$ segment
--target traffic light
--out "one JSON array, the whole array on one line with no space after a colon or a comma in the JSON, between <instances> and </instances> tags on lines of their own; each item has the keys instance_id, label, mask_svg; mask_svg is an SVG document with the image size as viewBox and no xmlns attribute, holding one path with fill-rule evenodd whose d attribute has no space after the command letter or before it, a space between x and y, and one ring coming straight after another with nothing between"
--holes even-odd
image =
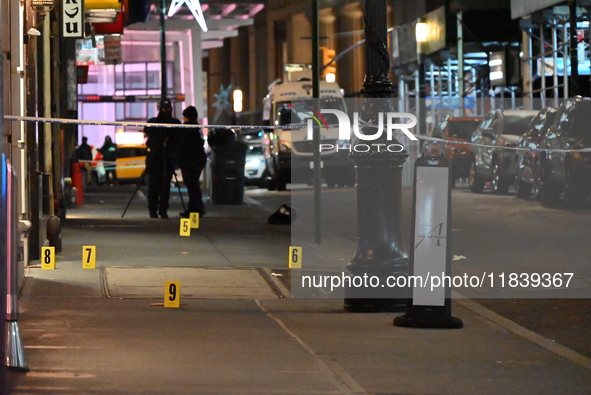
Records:
<instances>
[{"instance_id":1,"label":"traffic light","mask_svg":"<svg viewBox=\"0 0 591 395\"><path fill-rule=\"evenodd\" d=\"M321 56L320 57L322 62L321 66L321 75L322 79L328 82L334 82L336 78L336 65L334 61L335 55L336 55L336 51L327 47L320 47Z\"/></svg>"}]
</instances>

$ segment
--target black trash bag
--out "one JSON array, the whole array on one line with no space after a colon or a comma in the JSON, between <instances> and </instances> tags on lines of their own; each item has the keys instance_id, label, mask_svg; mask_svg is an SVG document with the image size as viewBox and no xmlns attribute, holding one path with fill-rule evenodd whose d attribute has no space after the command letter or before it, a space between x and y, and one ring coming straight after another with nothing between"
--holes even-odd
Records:
<instances>
[{"instance_id":1,"label":"black trash bag","mask_svg":"<svg viewBox=\"0 0 591 395\"><path fill-rule=\"evenodd\" d=\"M276 212L269 216L267 223L270 224L292 224L295 219L295 213L290 207L283 203Z\"/></svg>"}]
</instances>

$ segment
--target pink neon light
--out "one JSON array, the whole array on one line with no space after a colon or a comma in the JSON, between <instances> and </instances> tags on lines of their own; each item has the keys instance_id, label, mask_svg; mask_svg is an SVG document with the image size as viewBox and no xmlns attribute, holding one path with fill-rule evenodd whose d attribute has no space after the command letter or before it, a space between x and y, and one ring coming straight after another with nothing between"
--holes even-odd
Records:
<instances>
[{"instance_id":1,"label":"pink neon light","mask_svg":"<svg viewBox=\"0 0 591 395\"><path fill-rule=\"evenodd\" d=\"M259 12L264 9L265 5L263 4L257 4L253 6L252 6L250 10L248 15L251 17L255 15Z\"/></svg>"},{"instance_id":2,"label":"pink neon light","mask_svg":"<svg viewBox=\"0 0 591 395\"><path fill-rule=\"evenodd\" d=\"M179 48L179 66L184 69L184 57L183 44L183 40L179 40L178 42ZM181 91L184 95L185 79L185 74L184 72L180 72L180 81ZM183 105L184 107L184 103L183 101ZM192 72L191 75L192 77Z\"/></svg>"},{"instance_id":3,"label":"pink neon light","mask_svg":"<svg viewBox=\"0 0 591 395\"><path fill-rule=\"evenodd\" d=\"M237 5L235 4L226 4L228 5L224 5L221 14L221 16L224 17L228 15L234 11L237 7Z\"/></svg>"},{"instance_id":4,"label":"pink neon light","mask_svg":"<svg viewBox=\"0 0 591 395\"><path fill-rule=\"evenodd\" d=\"M189 42L188 48L189 52L189 59L192 59L189 63L190 81L190 88L193 95L189 101L190 105L195 105L196 103L194 102L195 92L194 71L194 61L193 63L194 56L193 51L194 51L192 39L192 34L188 30L187 35ZM187 99L186 96L185 94L185 99Z\"/></svg>"}]
</instances>

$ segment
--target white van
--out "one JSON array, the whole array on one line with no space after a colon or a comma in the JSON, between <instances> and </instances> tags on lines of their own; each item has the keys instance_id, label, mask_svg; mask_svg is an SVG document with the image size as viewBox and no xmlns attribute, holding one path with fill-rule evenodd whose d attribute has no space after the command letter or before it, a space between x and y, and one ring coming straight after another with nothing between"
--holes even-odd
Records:
<instances>
[{"instance_id":1,"label":"white van","mask_svg":"<svg viewBox=\"0 0 591 395\"><path fill-rule=\"evenodd\" d=\"M305 70L299 73L291 73L287 81L271 84L269 93L264 100L263 120L278 128L269 132L270 150L268 167L269 175L268 189L285 190L287 183L313 183L313 160L314 150L320 150L320 147L314 147L313 142L308 135L307 120L312 118L313 99L312 94L313 87L310 70ZM329 129L321 128L320 143L325 147L331 146L335 148L321 150L321 172L323 180L329 187L340 186L352 186L354 182L353 164L348 157L349 151L337 149L349 143L348 141L338 142L338 123L336 117L324 113ZM319 109L335 109L346 112L346 106L343 94L338 84L320 81Z\"/></svg>"}]
</instances>

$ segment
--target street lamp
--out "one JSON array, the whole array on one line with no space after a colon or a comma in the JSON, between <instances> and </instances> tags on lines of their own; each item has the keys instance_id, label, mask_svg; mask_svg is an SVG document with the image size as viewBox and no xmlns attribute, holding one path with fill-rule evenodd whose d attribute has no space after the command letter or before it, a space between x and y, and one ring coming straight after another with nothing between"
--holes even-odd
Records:
<instances>
[{"instance_id":1,"label":"street lamp","mask_svg":"<svg viewBox=\"0 0 591 395\"><path fill-rule=\"evenodd\" d=\"M356 249L346 269L354 276L379 278L382 285L389 279L408 275L408 256L402 238L401 225L401 205L402 167L408 155L407 151L393 152L378 150L380 146L397 143L396 139L389 140L382 134L369 151L351 153L351 159L354 163L356 176L357 212L358 221ZM366 77L363 86L363 93L365 97L361 111L360 118L369 125L377 125L381 114L395 111L391 98L395 88L389 78L390 66L387 45L387 9L385 0L364 1ZM350 287L345 289L344 307L346 311L355 312L404 311L407 296L404 291L394 295L389 288L358 288ZM369 135L376 134L376 126L364 126L361 132Z\"/></svg>"},{"instance_id":2,"label":"street lamp","mask_svg":"<svg viewBox=\"0 0 591 395\"><path fill-rule=\"evenodd\" d=\"M235 89L232 94L232 102L234 114L235 118L234 121L235 125L240 123L240 115L243 110L243 91L240 89Z\"/></svg>"},{"instance_id":3,"label":"street lamp","mask_svg":"<svg viewBox=\"0 0 591 395\"><path fill-rule=\"evenodd\" d=\"M233 92L233 108L234 112L239 113L243 111L243 94L242 90L236 88Z\"/></svg>"},{"instance_id":4,"label":"street lamp","mask_svg":"<svg viewBox=\"0 0 591 395\"><path fill-rule=\"evenodd\" d=\"M423 22L419 20L416 25L415 30L415 35L417 43L420 44L427 42L427 23ZM418 50L418 52L422 52L423 51Z\"/></svg>"},{"instance_id":5,"label":"street lamp","mask_svg":"<svg viewBox=\"0 0 591 395\"><path fill-rule=\"evenodd\" d=\"M167 69L166 46L166 28L165 24L166 6L166 0L161 0L160 5L160 39L161 75L160 73L161 81L161 93L160 104L157 109L164 103L167 98L168 89L167 80Z\"/></svg>"}]
</instances>

